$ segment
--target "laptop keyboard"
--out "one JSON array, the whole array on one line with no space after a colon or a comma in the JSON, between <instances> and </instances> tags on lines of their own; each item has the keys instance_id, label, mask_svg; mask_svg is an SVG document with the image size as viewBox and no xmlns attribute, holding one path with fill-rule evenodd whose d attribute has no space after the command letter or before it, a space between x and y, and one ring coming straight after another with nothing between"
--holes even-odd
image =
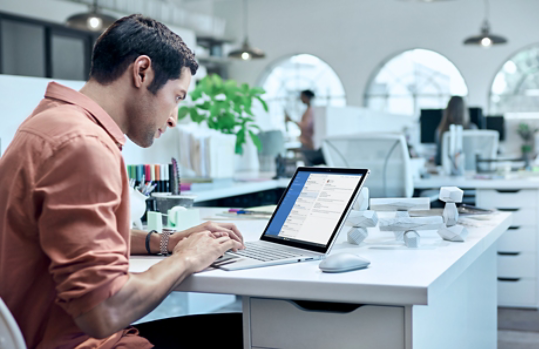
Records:
<instances>
[{"instance_id":1,"label":"laptop keyboard","mask_svg":"<svg viewBox=\"0 0 539 349\"><path fill-rule=\"evenodd\" d=\"M245 242L246 250L239 250L236 252L230 252L236 255L247 257L264 262L303 256L303 254L299 253L295 253L288 251L281 250L258 245L260 244Z\"/></svg>"}]
</instances>

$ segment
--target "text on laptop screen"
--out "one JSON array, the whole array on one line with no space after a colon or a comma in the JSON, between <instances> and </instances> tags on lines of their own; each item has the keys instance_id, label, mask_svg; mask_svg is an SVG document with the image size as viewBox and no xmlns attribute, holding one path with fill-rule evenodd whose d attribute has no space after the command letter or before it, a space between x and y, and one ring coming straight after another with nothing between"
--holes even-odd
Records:
<instances>
[{"instance_id":1,"label":"text on laptop screen","mask_svg":"<svg viewBox=\"0 0 539 349\"><path fill-rule=\"evenodd\" d=\"M286 195L282 200L273 218L264 235L274 237L305 242L313 244L324 245L328 243L362 176L357 174L335 173L320 173L298 172Z\"/></svg>"}]
</instances>

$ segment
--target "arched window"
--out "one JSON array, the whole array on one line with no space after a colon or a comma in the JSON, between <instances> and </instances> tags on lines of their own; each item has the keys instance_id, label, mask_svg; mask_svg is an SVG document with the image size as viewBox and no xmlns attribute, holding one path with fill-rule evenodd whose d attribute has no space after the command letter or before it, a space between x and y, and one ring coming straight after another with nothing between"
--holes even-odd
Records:
<instances>
[{"instance_id":1,"label":"arched window","mask_svg":"<svg viewBox=\"0 0 539 349\"><path fill-rule=\"evenodd\" d=\"M496 75L492 84L490 92L490 97L489 114L502 114L508 112L535 112L539 111L539 43L520 51L505 62L501 69Z\"/></svg>"},{"instance_id":2,"label":"arched window","mask_svg":"<svg viewBox=\"0 0 539 349\"><path fill-rule=\"evenodd\" d=\"M418 115L420 109L445 108L451 95L467 96L468 92L464 79L456 67L445 57L433 51L422 49L413 49L404 52L383 63L370 82L365 94L364 105L369 108L380 111L384 111L397 114Z\"/></svg>"},{"instance_id":3,"label":"arched window","mask_svg":"<svg viewBox=\"0 0 539 349\"><path fill-rule=\"evenodd\" d=\"M317 57L309 54L298 54L278 61L268 67L261 77L259 85L265 89L266 93L263 97L267 101L272 125L276 128L285 129L284 117L285 111L294 120L300 120L305 108L299 99L300 91L308 89L312 90L316 97L313 101L313 106L323 106L327 105L338 106L346 106L346 101L344 89L339 78L329 65ZM299 135L300 131L295 124L288 123L288 135L292 137Z\"/></svg>"}]
</instances>

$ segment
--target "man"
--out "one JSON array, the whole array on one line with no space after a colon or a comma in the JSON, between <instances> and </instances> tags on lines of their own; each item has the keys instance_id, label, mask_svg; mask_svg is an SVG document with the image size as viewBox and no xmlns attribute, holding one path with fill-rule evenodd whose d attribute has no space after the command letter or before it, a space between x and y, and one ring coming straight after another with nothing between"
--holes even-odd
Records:
<instances>
[{"instance_id":1,"label":"man","mask_svg":"<svg viewBox=\"0 0 539 349\"><path fill-rule=\"evenodd\" d=\"M193 55L180 38L161 23L133 14L116 21L95 43L89 82L78 92L55 83L50 83L43 99L29 118L23 122L0 162L0 295L16 319L29 348L151 348L152 344L129 325L152 310L190 274L204 269L227 250L243 248L241 235L234 226L208 223L171 236L168 246L164 240L162 246L173 254L142 274L129 273L129 252L145 253L146 233L137 231L130 240L129 217L128 181L121 151L126 135L140 147L148 147L169 127L176 126L175 113L178 103L185 98L192 77L198 67ZM191 340L203 345L208 338L192 338L208 330L184 327L201 321L196 320L177 322L159 335L151 326L141 330L146 337L157 338L163 347L180 347ZM241 338L241 332L233 334L222 333L224 326L212 324L213 337ZM150 253L158 253L161 241L157 234L149 234ZM241 319L238 315L226 323L235 322L241 329Z\"/></svg>"}]
</instances>

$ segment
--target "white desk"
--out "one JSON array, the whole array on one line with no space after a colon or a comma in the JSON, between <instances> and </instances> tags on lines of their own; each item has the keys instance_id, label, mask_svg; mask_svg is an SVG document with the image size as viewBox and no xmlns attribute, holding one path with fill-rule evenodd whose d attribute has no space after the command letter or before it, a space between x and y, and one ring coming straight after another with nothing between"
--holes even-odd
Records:
<instances>
[{"instance_id":1,"label":"white desk","mask_svg":"<svg viewBox=\"0 0 539 349\"><path fill-rule=\"evenodd\" d=\"M512 227L499 239L497 248L498 274L498 302L499 306L539 308L539 176L528 175L518 178L501 179L489 180L440 176L433 176L427 179L416 180L414 184L418 189L437 188L444 186L457 186L463 189L476 189L476 205L480 207L510 211L514 213Z\"/></svg>"},{"instance_id":2,"label":"white desk","mask_svg":"<svg viewBox=\"0 0 539 349\"><path fill-rule=\"evenodd\" d=\"M379 232L377 228L369 229L370 235L363 246L355 247L345 242L346 234L341 234L333 251L350 250L362 255L372 261L369 269L339 274L325 274L318 269L318 261L231 272L217 270L200 273L187 278L177 291L226 293L243 296L245 348L257 348L276 347L297 348L357 347L360 343L362 348L442 349L447 348L496 348L496 241L510 225L511 217L510 213L499 213L478 227L469 227L470 235L465 243L448 243L431 250L393 250L369 249L368 246L392 239L392 233ZM366 305L346 314L317 311L305 311L288 300L300 300L362 304ZM239 220L235 222L248 240L256 240L265 226L266 220ZM158 261L154 258L132 257L130 271L143 271ZM421 239L426 243L440 241L435 232L426 232Z\"/></svg>"}]
</instances>

